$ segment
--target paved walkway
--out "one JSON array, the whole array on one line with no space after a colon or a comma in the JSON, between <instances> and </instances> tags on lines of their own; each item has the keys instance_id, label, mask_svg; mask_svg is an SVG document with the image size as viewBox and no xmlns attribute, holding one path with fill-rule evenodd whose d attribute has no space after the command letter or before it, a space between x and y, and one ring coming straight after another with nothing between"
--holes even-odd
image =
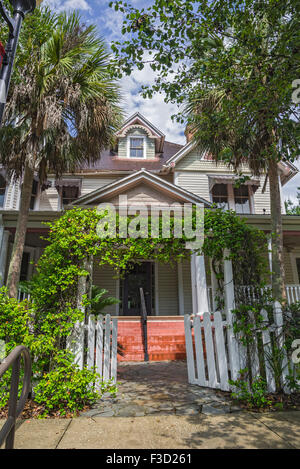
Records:
<instances>
[{"instance_id":1,"label":"paved walkway","mask_svg":"<svg viewBox=\"0 0 300 469\"><path fill-rule=\"evenodd\" d=\"M211 416L201 414L193 416L178 416L174 415L118 418L100 417L69 419L25 420L16 431L15 448L24 449L150 449L231 449L240 448L259 449L300 448L300 411L267 414L251 414L246 412Z\"/></svg>"},{"instance_id":2,"label":"paved walkway","mask_svg":"<svg viewBox=\"0 0 300 469\"><path fill-rule=\"evenodd\" d=\"M75 419L30 419L19 422L16 433L15 448L26 449L182 449L246 448L262 449L273 448L300 448L300 412L252 413L240 410L233 404L228 396L223 393L187 384L186 367L184 362L144 364L123 364L119 366L119 393L116 399L106 396L90 411Z\"/></svg>"},{"instance_id":3,"label":"paved walkway","mask_svg":"<svg viewBox=\"0 0 300 469\"><path fill-rule=\"evenodd\" d=\"M142 417L148 415L196 415L200 413L211 415L235 412L241 410L230 398L228 393L219 392L211 389L188 385L186 362L181 361L172 362L155 362L122 364L118 365L118 394L116 398L106 395L90 410L82 414L83 417Z\"/></svg>"}]
</instances>

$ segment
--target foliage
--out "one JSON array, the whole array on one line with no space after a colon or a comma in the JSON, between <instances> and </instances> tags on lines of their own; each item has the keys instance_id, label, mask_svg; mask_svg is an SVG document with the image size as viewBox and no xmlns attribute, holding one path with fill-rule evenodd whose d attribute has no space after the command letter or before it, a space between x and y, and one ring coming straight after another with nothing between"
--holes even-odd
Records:
<instances>
[{"instance_id":1,"label":"foliage","mask_svg":"<svg viewBox=\"0 0 300 469\"><path fill-rule=\"evenodd\" d=\"M74 356L66 348L66 341L76 321L84 319L81 309L73 309L70 302L65 302L64 307L56 311L39 306L26 300L19 302L7 295L7 289L3 287L0 291L0 340L5 341L5 355L9 354L15 346L22 344L29 348L32 361L32 382L35 393L34 400L44 405L44 416L58 411L60 415L81 410L86 405L90 405L102 391L116 393L116 388L111 382L100 382L100 377L93 372L86 369L80 370L74 363ZM11 370L7 370L0 383L0 408L5 406L8 401L11 376ZM22 368L19 389L20 394L22 387ZM94 390L97 384L98 391Z\"/></svg>"},{"instance_id":2,"label":"foliage","mask_svg":"<svg viewBox=\"0 0 300 469\"><path fill-rule=\"evenodd\" d=\"M240 374L239 378L235 381L229 379L229 383L237 389L230 394L233 398L241 401L246 402L249 408L261 408L270 407L271 403L267 396L267 384L264 378L260 376L255 378L250 386L248 384L244 379L244 374L248 372L248 369L240 370Z\"/></svg>"},{"instance_id":3,"label":"foliage","mask_svg":"<svg viewBox=\"0 0 300 469\"><path fill-rule=\"evenodd\" d=\"M81 410L87 405L93 404L101 395L105 391L114 395L116 392L116 386L110 382L103 384L99 375L85 367L82 369L72 363L64 361L64 363L57 363L54 369L44 374L42 378L34 389L34 401L45 406L44 417L50 412L59 412L61 416L71 413L76 413Z\"/></svg>"},{"instance_id":4,"label":"foliage","mask_svg":"<svg viewBox=\"0 0 300 469\"><path fill-rule=\"evenodd\" d=\"M213 138L216 143L226 142L219 150L218 156L235 165L246 158L254 172L276 154L277 159L295 159L299 152L299 126L295 123L299 118L299 103L292 101L293 81L299 76L299 3L295 0L270 0L263 2L256 0L218 0L212 3L205 0L156 0L147 8L136 8L128 2L118 1L111 2L110 6L124 14L123 29L124 40L113 43L113 50L119 58L116 73L130 74L135 67L142 70L147 63L156 74L154 83L143 86L144 97L152 97L154 92L164 92L167 100L183 103L189 102L191 106L190 122L197 125L197 142L210 145ZM269 154L265 145L260 148L258 143L268 138L271 129L276 143L280 142L280 153L274 142L268 144ZM184 110L181 119L187 119Z\"/></svg>"},{"instance_id":5,"label":"foliage","mask_svg":"<svg viewBox=\"0 0 300 469\"><path fill-rule=\"evenodd\" d=\"M94 25L85 26L76 12L68 15L62 13L58 15L46 8L37 8L32 15L26 17L22 30L5 115L6 125L1 128L1 143L0 147L2 163L17 178L22 176L25 164L29 164L39 175L40 184L44 183L49 171L60 177L63 171L70 170L83 161L93 161L99 157L99 152L111 143L114 132L121 122L121 111L118 105L119 99L118 88L115 81L111 79L108 69L111 58L104 41L97 33Z\"/></svg>"},{"instance_id":6,"label":"foliage","mask_svg":"<svg viewBox=\"0 0 300 469\"><path fill-rule=\"evenodd\" d=\"M111 305L117 304L121 301L120 300L113 297L107 296L108 290L104 289L101 288L95 285L93 285L91 290L90 307L90 313L96 316L103 313L104 308Z\"/></svg>"},{"instance_id":7,"label":"foliage","mask_svg":"<svg viewBox=\"0 0 300 469\"><path fill-rule=\"evenodd\" d=\"M298 191L297 196L298 202L295 206L293 203L289 198L285 203L286 213L289 215L300 215L300 187L298 187Z\"/></svg>"},{"instance_id":8,"label":"foliage","mask_svg":"<svg viewBox=\"0 0 300 469\"><path fill-rule=\"evenodd\" d=\"M265 234L261 231L248 226L244 220L237 216L235 212L231 210L227 211L220 209L206 210L204 220L204 225L205 237L202 249L203 253L211 258L211 264L218 282L218 298L219 307L223 307L222 301L224 289L223 280L223 258L225 249L229 249L229 257L232 261L233 265L234 283L236 287L240 285L255 285L257 289L264 287L269 273L268 261L264 253L267 249L266 238Z\"/></svg>"},{"instance_id":9,"label":"foliage","mask_svg":"<svg viewBox=\"0 0 300 469\"><path fill-rule=\"evenodd\" d=\"M17 296L17 285L19 278L34 177L37 173L41 191L47 187L47 174L54 174L58 180L64 172L72 172L83 164L93 162L98 159L101 151L112 143L115 132L122 120L122 113L119 104L120 99L117 83L110 75L109 66L111 59L104 40L98 35L95 25L84 25L77 12L57 14L42 8L35 11L29 20L25 20L21 35L8 98L4 115L4 124L0 130L0 159L9 177L22 181L19 211L13 248L7 276L7 284L10 296Z\"/></svg>"},{"instance_id":10,"label":"foliage","mask_svg":"<svg viewBox=\"0 0 300 469\"><path fill-rule=\"evenodd\" d=\"M141 70L147 62L156 73L154 84L144 87L144 95L150 97L156 92L164 92L167 100L185 104L178 120L187 122L187 129L201 153L224 163L237 172L249 167L253 175L268 174L270 193L272 246L272 293L278 300L285 295L281 209L278 161L295 161L299 155L300 128L299 123L300 102L296 79L299 74L300 40L299 27L299 2L295 0L268 0L263 2L259 0L217 0L213 2L190 0L183 2L179 0L157 0L147 8L138 9L123 1L111 2L114 7L125 14L122 33L130 36L121 43L115 43L112 48L119 57L118 65L124 73L131 73L135 65Z\"/></svg>"},{"instance_id":11,"label":"foliage","mask_svg":"<svg viewBox=\"0 0 300 469\"><path fill-rule=\"evenodd\" d=\"M251 385L254 381L251 365L258 357L258 367L263 378L266 378L266 365L270 368L275 380L276 390L282 392L285 386L292 392L300 390L300 370L299 363L293 363L294 341L300 337L300 302L289 305L284 302L281 306L283 321L282 326L277 324L274 317L274 300L267 290L266 294L249 304L239 304L237 308L232 311L233 315L233 330L239 342L243 345L248 371L242 374L240 380L243 378L247 384L249 381ZM268 344L263 344L262 334L265 329L269 331L270 340ZM283 372L287 374L285 382L282 381ZM266 316L262 316L262 310L266 311Z\"/></svg>"},{"instance_id":12,"label":"foliage","mask_svg":"<svg viewBox=\"0 0 300 469\"><path fill-rule=\"evenodd\" d=\"M171 264L182 259L189 257L190 253L185 244L187 237L175 238L172 234L172 226L169 238L165 238L161 228L157 238L149 236L143 237L134 238L130 237L124 238L119 236L119 218L117 218L117 227L115 236L100 237L97 232L98 222L104 219L104 215L99 213L96 209L87 209L75 208L63 214L58 220L49 224L50 228L48 239L49 243L39 261L37 267L37 275L33 277L31 294L38 310L45 311L61 312L66 308L65 316L68 316L68 308L77 309L77 292L79 280L81 276L88 278L89 274L89 260L93 257L94 263L101 265L107 264L113 267L119 276L134 263L138 262L142 259L155 259L159 262ZM219 280L221 291L223 275L222 269L223 249L230 249L230 258L233 260L236 278L242 278L241 271L250 283L262 281L264 276L268 271L267 261L263 255L263 249L265 242L265 238L262 232L251 228L232 211L225 212L220 209L205 211L204 222L205 239L201 251L213 259L213 265ZM126 222L128 226L133 222L133 217L127 217ZM147 223L151 223L150 217ZM86 297L85 301L90 302Z\"/></svg>"}]
</instances>

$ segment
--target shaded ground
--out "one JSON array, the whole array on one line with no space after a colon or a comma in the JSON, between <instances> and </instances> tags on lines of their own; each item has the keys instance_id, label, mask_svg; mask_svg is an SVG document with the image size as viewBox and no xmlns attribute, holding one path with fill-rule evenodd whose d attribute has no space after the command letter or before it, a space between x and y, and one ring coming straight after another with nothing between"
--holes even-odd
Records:
<instances>
[{"instance_id":1,"label":"shaded ground","mask_svg":"<svg viewBox=\"0 0 300 469\"><path fill-rule=\"evenodd\" d=\"M159 415L177 415L220 414L229 413L241 410L230 398L228 393L223 392L188 384L186 361L172 361L170 362L124 363L118 364L118 393L116 399L109 395L104 395L100 401L90 410L81 414L82 416L117 417L141 417L152 414Z\"/></svg>"},{"instance_id":2,"label":"shaded ground","mask_svg":"<svg viewBox=\"0 0 300 469\"><path fill-rule=\"evenodd\" d=\"M104 418L99 417L67 419L51 419L43 420L33 419L23 421L16 432L15 448L32 449L38 448L43 449L112 449L111 456L116 449L163 449L250 448L260 449L271 448L300 448L300 411L266 414L254 414L247 412L209 416L201 414L189 416L183 415L179 416L173 415L160 416L154 415L137 418L136 417Z\"/></svg>"}]
</instances>

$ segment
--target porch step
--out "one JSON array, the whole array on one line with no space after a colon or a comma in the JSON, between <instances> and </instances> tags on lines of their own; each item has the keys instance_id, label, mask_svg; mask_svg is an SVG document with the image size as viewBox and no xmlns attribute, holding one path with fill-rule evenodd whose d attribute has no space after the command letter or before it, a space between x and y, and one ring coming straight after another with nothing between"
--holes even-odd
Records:
<instances>
[{"instance_id":1,"label":"porch step","mask_svg":"<svg viewBox=\"0 0 300 469\"><path fill-rule=\"evenodd\" d=\"M173 319L169 317L167 318L150 317L147 323L148 349L149 361L177 360L181 360L186 358L184 327L183 317L177 317ZM143 332L140 319L135 319L123 318L119 317L118 328L118 346L119 348L118 361L144 361L144 356Z\"/></svg>"}]
</instances>

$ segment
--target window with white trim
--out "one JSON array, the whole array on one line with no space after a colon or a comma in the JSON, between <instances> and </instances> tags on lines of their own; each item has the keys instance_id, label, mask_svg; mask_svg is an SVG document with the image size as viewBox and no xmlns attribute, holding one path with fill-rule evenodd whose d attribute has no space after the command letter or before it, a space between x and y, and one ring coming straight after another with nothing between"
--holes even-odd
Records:
<instances>
[{"instance_id":1,"label":"window with white trim","mask_svg":"<svg viewBox=\"0 0 300 469\"><path fill-rule=\"evenodd\" d=\"M211 198L212 202L216 204L219 208L223 208L225 210L231 209L235 210L239 214L248 214L252 213L252 192L249 185L242 185L236 189L233 184L215 183L211 190Z\"/></svg>"},{"instance_id":2,"label":"window with white trim","mask_svg":"<svg viewBox=\"0 0 300 469\"><path fill-rule=\"evenodd\" d=\"M32 189L30 203L30 210L34 210L35 208L36 201L38 194L38 181L34 180L32 185Z\"/></svg>"},{"instance_id":3,"label":"window with white trim","mask_svg":"<svg viewBox=\"0 0 300 469\"><path fill-rule=\"evenodd\" d=\"M247 185L241 185L240 187L236 188L234 186L234 197L235 209L236 213L243 214L249 214L251 213L250 206L250 201L249 186Z\"/></svg>"},{"instance_id":4,"label":"window with white trim","mask_svg":"<svg viewBox=\"0 0 300 469\"><path fill-rule=\"evenodd\" d=\"M229 207L228 202L228 195L227 184L224 184L220 183L222 184L215 184L212 189L212 201L219 207L217 208L222 208L226 210L228 210Z\"/></svg>"},{"instance_id":5,"label":"window with white trim","mask_svg":"<svg viewBox=\"0 0 300 469\"><path fill-rule=\"evenodd\" d=\"M134 158L143 158L144 156L144 138L142 137L129 137L129 157Z\"/></svg>"},{"instance_id":6,"label":"window with white trim","mask_svg":"<svg viewBox=\"0 0 300 469\"><path fill-rule=\"evenodd\" d=\"M5 179L1 174L0 176L0 208L4 207L5 196L6 190L6 183Z\"/></svg>"}]
</instances>

